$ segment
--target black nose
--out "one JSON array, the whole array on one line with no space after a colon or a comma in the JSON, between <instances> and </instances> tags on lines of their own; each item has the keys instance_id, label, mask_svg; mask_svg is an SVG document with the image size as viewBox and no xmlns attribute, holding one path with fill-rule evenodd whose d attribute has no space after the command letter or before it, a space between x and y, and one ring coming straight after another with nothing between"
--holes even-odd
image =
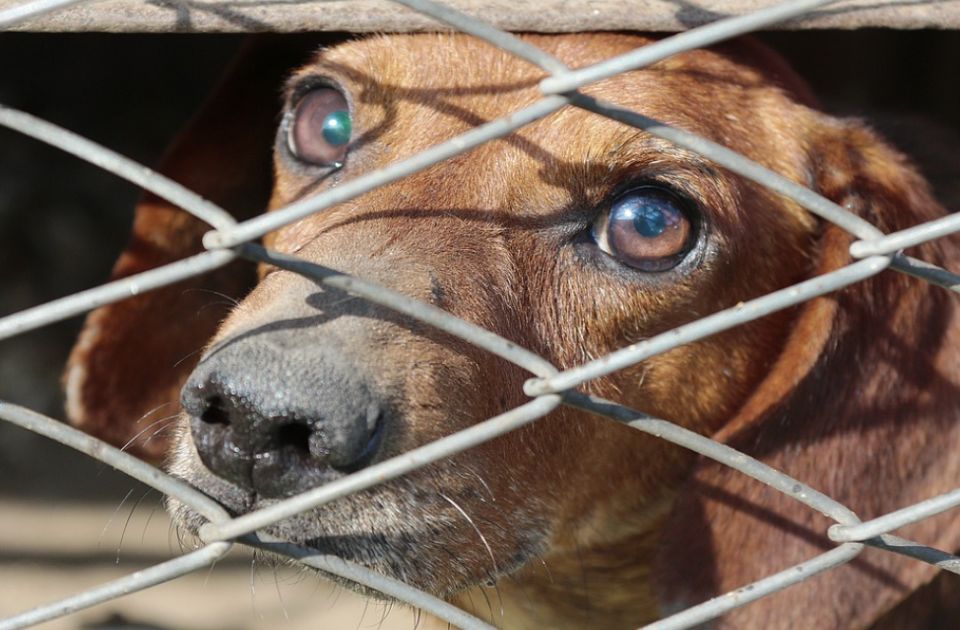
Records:
<instances>
[{"instance_id":1,"label":"black nose","mask_svg":"<svg viewBox=\"0 0 960 630\"><path fill-rule=\"evenodd\" d=\"M213 473L268 498L292 495L368 465L377 454L384 434L385 405L367 384L367 380L338 353L327 347L319 350L297 338L297 331L270 331L221 344L198 365L181 392L182 406L190 414L192 436L201 460Z\"/></svg>"}]
</instances>

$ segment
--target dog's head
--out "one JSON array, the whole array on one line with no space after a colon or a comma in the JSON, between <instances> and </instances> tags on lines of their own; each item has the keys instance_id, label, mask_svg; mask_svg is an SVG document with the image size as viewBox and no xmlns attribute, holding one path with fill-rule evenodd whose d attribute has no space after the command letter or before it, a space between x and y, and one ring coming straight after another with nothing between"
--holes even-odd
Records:
<instances>
[{"instance_id":1,"label":"dog's head","mask_svg":"<svg viewBox=\"0 0 960 630\"><path fill-rule=\"evenodd\" d=\"M850 238L775 194L649 134L570 107L482 147L283 228L265 238L267 247L381 284L489 329L565 368L847 263ZM249 295L240 267L101 309L89 318L66 377L73 419L115 440L154 455L171 443L171 471L240 513L266 506L526 403L522 387L528 372L413 319L281 269L263 266ZM274 525L271 534L361 563L446 597L507 576L507 607L520 616L631 624L814 554L823 544L824 521L634 429L565 407L522 429L429 467ZM585 385L584 389L749 450L870 516L950 485L931 473L957 433L938 417L954 384L939 349L948 339L951 310L922 283L886 277L672 350ZM311 197L537 101L539 70L464 35L365 37L328 47L288 77L279 126L269 107L287 57L240 65L171 155L168 170L227 207L254 208L263 196L265 134L274 132L272 209ZM591 86L584 91L715 140L859 213L886 232L914 224L938 213L923 181L894 153L858 124L834 120L811 109L806 87L771 54L748 42L684 55ZM116 267L120 276L197 251L204 227L153 198L140 204L133 243ZM840 606L848 616L880 613L929 574L883 556L829 578L874 594ZM572 66L592 63L647 43L634 35L586 34L529 38ZM206 307L211 290L242 298L224 319ZM178 398L183 406L172 441L147 426L175 412ZM929 404L905 411L905 394L883 386L883 379L896 379ZM672 567L663 554L704 553L700 566ZM919 443L931 451L922 466L904 471L906 458ZM202 519L183 506L174 506L180 523L195 530ZM956 528L945 528L928 542L958 543ZM942 263L942 252L926 245L921 254ZM934 429L945 436L943 447L927 444ZM736 555L744 543L757 562ZM830 583L804 587L813 597ZM842 452L858 439L868 446Z\"/></svg>"}]
</instances>

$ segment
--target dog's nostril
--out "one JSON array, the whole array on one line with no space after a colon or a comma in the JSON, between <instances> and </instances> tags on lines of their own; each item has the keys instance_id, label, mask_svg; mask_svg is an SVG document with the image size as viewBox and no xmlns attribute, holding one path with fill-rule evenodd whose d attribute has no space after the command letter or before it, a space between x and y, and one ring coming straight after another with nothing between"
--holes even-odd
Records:
<instances>
[{"instance_id":1,"label":"dog's nostril","mask_svg":"<svg viewBox=\"0 0 960 630\"><path fill-rule=\"evenodd\" d=\"M310 442L311 430L307 425L298 423L288 423L279 427L276 433L276 439L279 447L287 446L291 447L297 451L307 455L310 455Z\"/></svg>"},{"instance_id":2,"label":"dog's nostril","mask_svg":"<svg viewBox=\"0 0 960 630\"><path fill-rule=\"evenodd\" d=\"M356 472L368 466L379 451L383 438L383 424L382 417L377 413L373 430L359 452L355 454L353 460L345 464L331 463L332 467L342 473L349 474Z\"/></svg>"},{"instance_id":3,"label":"dog's nostril","mask_svg":"<svg viewBox=\"0 0 960 630\"><path fill-rule=\"evenodd\" d=\"M200 419L207 424L215 424L230 425L230 420L229 413L223 400L218 396L213 396L206 400L207 404L205 409L200 416Z\"/></svg>"}]
</instances>

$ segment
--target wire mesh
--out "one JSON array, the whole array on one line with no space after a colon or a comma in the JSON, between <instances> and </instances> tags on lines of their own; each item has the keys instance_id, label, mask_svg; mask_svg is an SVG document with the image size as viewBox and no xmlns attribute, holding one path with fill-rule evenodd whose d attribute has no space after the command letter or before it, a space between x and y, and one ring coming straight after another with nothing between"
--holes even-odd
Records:
<instances>
[{"instance_id":1,"label":"wire mesh","mask_svg":"<svg viewBox=\"0 0 960 630\"><path fill-rule=\"evenodd\" d=\"M540 419L561 405L574 406L681 446L752 477L835 521L827 534L839 546L802 563L654 623L649 628L689 628L852 560L868 545L908 556L960 574L960 557L888 534L897 528L960 506L960 488L863 523L851 509L809 486L738 451L672 423L574 390L577 386L681 346L872 277L886 269L917 276L954 292L960 291L960 275L898 253L903 248L960 231L960 216L952 215L888 235L848 210L714 142L576 91L597 80L650 65L669 56L749 32L830 4L830 0L805 0L782 3L753 14L725 19L670 37L617 58L574 71L555 58L510 34L429 0L395 0L408 7L482 39L545 70L550 76L541 82L541 101L505 117L485 124L416 155L269 214L238 223L227 212L168 179L86 139L24 113L0 105L0 124L67 151L170 201L215 228L204 236L205 253L1 318L0 340L222 266L237 258L271 263L424 322L515 364L531 374L524 388L531 401L476 425L262 509L233 518L211 498L135 458L52 419L16 405L0 402L0 418L90 455L195 509L209 521L200 530L203 548L80 594L1 620L0 630L26 627L175 578L214 563L236 542L269 550L383 592L462 628L489 628L486 623L429 594L355 564L257 534L258 530L294 515L405 474ZM365 280L250 243L269 232L509 134L566 106L582 108L646 131L696 153L793 201L858 238L849 249L856 263L741 304L564 371L529 350L440 309ZM0 12L0 26L7 26L71 3L56 0L32 2Z\"/></svg>"}]
</instances>

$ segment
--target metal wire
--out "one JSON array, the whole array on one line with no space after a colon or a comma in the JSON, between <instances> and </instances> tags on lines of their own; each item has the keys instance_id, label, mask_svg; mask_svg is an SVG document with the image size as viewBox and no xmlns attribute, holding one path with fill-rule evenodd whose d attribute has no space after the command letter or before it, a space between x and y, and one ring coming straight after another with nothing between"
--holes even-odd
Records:
<instances>
[{"instance_id":1,"label":"metal wire","mask_svg":"<svg viewBox=\"0 0 960 630\"><path fill-rule=\"evenodd\" d=\"M0 318L0 339L16 335L102 306L218 268L235 259L236 255L231 250L207 252L118 280L4 317Z\"/></svg>"},{"instance_id":2,"label":"metal wire","mask_svg":"<svg viewBox=\"0 0 960 630\"><path fill-rule=\"evenodd\" d=\"M785 2L751 14L724 19L582 69L571 70L553 56L508 33L429 0L393 0L479 38L543 69L549 75L540 82L543 99L510 115L485 124L409 158L263 216L238 224L226 211L164 177L86 139L23 112L0 106L0 124L72 153L172 202L215 228L202 239L208 252L1 318L0 340L222 266L238 256L284 268L424 322L511 362L532 374L524 389L534 400L469 428L255 512L233 518L211 498L144 463L74 429L19 406L0 401L0 418L84 452L184 503L209 520L200 530L203 548L77 595L0 621L0 630L27 627L182 575L215 562L236 542L269 550L384 592L462 628L490 628L487 624L429 594L346 561L265 536L257 531L281 520L405 474L540 419L562 404L603 416L695 452L752 477L833 520L827 536L840 545L826 553L649 625L650 629L687 629L852 560L867 545L927 562L949 571L960 572L960 559L948 553L894 536L889 532L960 505L960 488L866 522L845 506L821 492L727 446L671 423L602 399L575 392L573 388L669 350L863 280L888 269L914 276L952 291L960 291L960 275L902 254L898 250L960 231L960 216L953 215L886 235L866 221L830 201L719 144L577 91L585 85L809 12L833 0L806 0ZM250 243L267 233L511 133L570 104L638 128L698 154L793 201L857 237L849 252L858 260L845 267L730 308L562 372L540 356L512 342L430 305L361 279ZM44 0L0 11L0 29L76 0Z\"/></svg>"},{"instance_id":3,"label":"metal wire","mask_svg":"<svg viewBox=\"0 0 960 630\"><path fill-rule=\"evenodd\" d=\"M429 601L432 614L464 630L493 630L491 626L466 613L455 606L417 590L398 580L378 574L354 563L348 562L336 556L326 555L265 535L248 535L239 539L240 542L262 549L294 558L306 565L337 576L348 579L403 601L409 601L420 598L424 601Z\"/></svg>"},{"instance_id":4,"label":"metal wire","mask_svg":"<svg viewBox=\"0 0 960 630\"><path fill-rule=\"evenodd\" d=\"M694 49L708 46L779 23L810 12L814 9L837 2L837 0L795 0L776 4L771 7L744 15L727 18L696 28L589 67L544 79L539 86L543 94L566 93L591 83L623 73L645 67L674 55Z\"/></svg>"},{"instance_id":5,"label":"metal wire","mask_svg":"<svg viewBox=\"0 0 960 630\"><path fill-rule=\"evenodd\" d=\"M716 618L734 609L803 581L820 573L847 563L858 555L864 546L859 543L844 543L843 545L805 562L797 564L785 570L677 613L667 618L645 626L646 630L680 630L693 627Z\"/></svg>"},{"instance_id":6,"label":"metal wire","mask_svg":"<svg viewBox=\"0 0 960 630\"><path fill-rule=\"evenodd\" d=\"M177 183L141 165L72 132L23 112L0 105L0 124L58 148L123 178L189 212L201 220L215 227L224 229L235 225L235 221L227 212Z\"/></svg>"},{"instance_id":7,"label":"metal wire","mask_svg":"<svg viewBox=\"0 0 960 630\"><path fill-rule=\"evenodd\" d=\"M951 291L960 293L960 275L950 272L935 265L898 253L893 256L890 267L900 272L926 281Z\"/></svg>"},{"instance_id":8,"label":"metal wire","mask_svg":"<svg viewBox=\"0 0 960 630\"><path fill-rule=\"evenodd\" d=\"M840 524L831 526L827 533L830 539L838 542L859 541L868 539L943 512L960 505L960 488L948 493L926 500L867 522L854 525L846 525Z\"/></svg>"}]
</instances>

